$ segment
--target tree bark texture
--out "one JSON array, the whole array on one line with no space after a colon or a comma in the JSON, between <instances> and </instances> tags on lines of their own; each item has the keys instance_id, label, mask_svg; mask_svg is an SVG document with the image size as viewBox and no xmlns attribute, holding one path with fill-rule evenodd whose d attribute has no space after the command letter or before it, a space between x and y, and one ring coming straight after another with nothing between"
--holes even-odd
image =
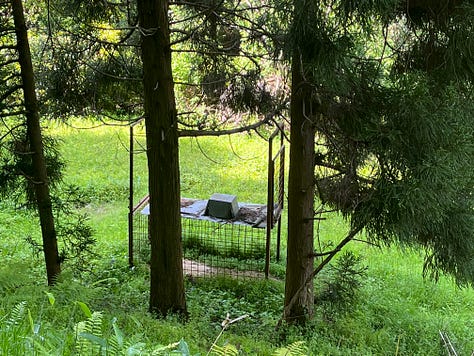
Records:
<instances>
[{"instance_id":1,"label":"tree bark texture","mask_svg":"<svg viewBox=\"0 0 474 356\"><path fill-rule=\"evenodd\" d=\"M143 67L144 101L149 179L150 212L149 219L149 230L151 246L150 277L150 312L163 316L171 312L186 313L186 307L182 261L179 160L177 120L171 64L171 54L168 15L168 0L138 0L139 28L141 32L141 52Z\"/></svg>"},{"instance_id":2,"label":"tree bark texture","mask_svg":"<svg viewBox=\"0 0 474 356\"><path fill-rule=\"evenodd\" d=\"M49 182L43 144L35 86L34 74L29 46L27 28L25 22L22 0L11 0L17 40L17 48L19 56L26 114L27 135L31 152L33 169L35 173L33 177L25 177L31 179L34 184L35 195L38 209L41 228L48 283L50 285L54 284L57 277L61 272L58 250L57 240L49 188Z\"/></svg>"},{"instance_id":3,"label":"tree bark texture","mask_svg":"<svg viewBox=\"0 0 474 356\"><path fill-rule=\"evenodd\" d=\"M287 263L285 289L285 306L288 306L294 295L299 292L297 299L284 314L285 320L290 323L300 323L312 316L314 300L313 284L309 283L302 291L300 287L305 284L308 277L313 272L314 258L313 243L314 235L314 144L315 134L311 110L311 89L310 84L306 82L302 73L303 69L298 50L295 50L292 61L292 81L290 114L291 118L289 179L288 188L288 230Z\"/></svg>"}]
</instances>

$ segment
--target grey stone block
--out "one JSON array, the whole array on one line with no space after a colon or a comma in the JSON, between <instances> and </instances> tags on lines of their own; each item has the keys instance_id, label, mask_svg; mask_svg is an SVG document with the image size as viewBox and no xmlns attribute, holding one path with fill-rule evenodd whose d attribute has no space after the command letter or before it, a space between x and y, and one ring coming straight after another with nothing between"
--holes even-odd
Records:
<instances>
[{"instance_id":1,"label":"grey stone block","mask_svg":"<svg viewBox=\"0 0 474 356\"><path fill-rule=\"evenodd\" d=\"M217 218L224 219L231 219L236 217L239 210L238 202L237 201L237 196L233 195L214 193L208 201L205 212L205 216L206 215Z\"/></svg>"}]
</instances>

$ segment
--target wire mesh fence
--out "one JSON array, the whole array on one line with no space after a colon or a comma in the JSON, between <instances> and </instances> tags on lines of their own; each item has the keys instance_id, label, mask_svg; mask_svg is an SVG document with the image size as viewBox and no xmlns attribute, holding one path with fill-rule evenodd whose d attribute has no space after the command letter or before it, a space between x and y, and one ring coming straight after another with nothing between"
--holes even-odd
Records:
<instances>
[{"instance_id":1,"label":"wire mesh fence","mask_svg":"<svg viewBox=\"0 0 474 356\"><path fill-rule=\"evenodd\" d=\"M182 216L183 271L187 275L202 277L203 276L226 275L236 277L265 277L267 246L266 233L265 206L252 204L241 206L238 218L226 220L209 217L202 215L186 215L186 209ZM134 242L133 247L134 263L148 263L150 258L150 246L148 232L148 207L145 202L142 207L136 210L133 218L134 228ZM277 258L277 240L276 229L272 234L269 258L273 261ZM196 201L196 205L204 205L206 201Z\"/></svg>"},{"instance_id":2,"label":"wire mesh fence","mask_svg":"<svg viewBox=\"0 0 474 356\"><path fill-rule=\"evenodd\" d=\"M183 259L183 269L185 274L195 276L227 275L237 277L269 277L271 263L280 259L281 216L283 208L284 197L285 149L282 126L279 126L269 138L268 145L267 205L239 203L237 216L230 219L219 219L206 215L207 200L181 199ZM130 265L150 262L150 247L148 225L148 218L149 210L147 197L141 200L137 205L133 207L133 145L131 144L130 157L131 185L129 220L129 261ZM273 149L273 142L275 138L280 138L277 153ZM131 127L131 141L133 141L133 127Z\"/></svg>"}]
</instances>

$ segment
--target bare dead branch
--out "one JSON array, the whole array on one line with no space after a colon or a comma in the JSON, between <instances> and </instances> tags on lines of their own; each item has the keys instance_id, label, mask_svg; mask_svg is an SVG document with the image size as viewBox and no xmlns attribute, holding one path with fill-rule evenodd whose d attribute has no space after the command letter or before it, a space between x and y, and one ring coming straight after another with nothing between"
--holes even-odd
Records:
<instances>
[{"instance_id":1,"label":"bare dead branch","mask_svg":"<svg viewBox=\"0 0 474 356\"><path fill-rule=\"evenodd\" d=\"M354 238L353 241L364 243L374 247L380 248L382 247L378 244L367 240L358 239Z\"/></svg>"},{"instance_id":2,"label":"bare dead branch","mask_svg":"<svg viewBox=\"0 0 474 356\"><path fill-rule=\"evenodd\" d=\"M316 252L310 255L310 257L321 257L329 255L333 253L335 251L333 250L329 251L320 253L316 253Z\"/></svg>"},{"instance_id":3,"label":"bare dead branch","mask_svg":"<svg viewBox=\"0 0 474 356\"><path fill-rule=\"evenodd\" d=\"M22 88L22 85L15 85L8 89L0 98L0 102L4 102L7 98Z\"/></svg>"},{"instance_id":4,"label":"bare dead branch","mask_svg":"<svg viewBox=\"0 0 474 356\"><path fill-rule=\"evenodd\" d=\"M107 77L118 80L125 81L141 81L142 79L143 78L124 77L115 75L101 70L95 66L91 65L88 61L77 61L80 63L89 68L93 71L106 77ZM118 59L117 62L119 62Z\"/></svg>"},{"instance_id":5,"label":"bare dead branch","mask_svg":"<svg viewBox=\"0 0 474 356\"><path fill-rule=\"evenodd\" d=\"M26 123L21 123L11 128L9 128L9 130L4 134L0 137L0 142L4 139L9 135L13 133L12 132L19 128L26 125L24 124Z\"/></svg>"},{"instance_id":6,"label":"bare dead branch","mask_svg":"<svg viewBox=\"0 0 474 356\"><path fill-rule=\"evenodd\" d=\"M0 62L0 67L2 67L12 64L18 63L18 59L14 58L3 62Z\"/></svg>"},{"instance_id":7,"label":"bare dead branch","mask_svg":"<svg viewBox=\"0 0 474 356\"><path fill-rule=\"evenodd\" d=\"M319 217L313 217L311 218L307 218L303 219L304 222L315 221L322 221L327 220L327 218Z\"/></svg>"},{"instance_id":8,"label":"bare dead branch","mask_svg":"<svg viewBox=\"0 0 474 356\"><path fill-rule=\"evenodd\" d=\"M0 45L0 50L4 50L8 49L12 50L16 50L17 46L15 45L2 45L1 47Z\"/></svg>"},{"instance_id":9,"label":"bare dead branch","mask_svg":"<svg viewBox=\"0 0 474 356\"><path fill-rule=\"evenodd\" d=\"M8 83L6 82L13 80L15 78L19 78L21 77L19 73L14 73L10 75L4 78L3 77L1 81L0 79L0 83L5 84L3 83Z\"/></svg>"},{"instance_id":10,"label":"bare dead branch","mask_svg":"<svg viewBox=\"0 0 474 356\"><path fill-rule=\"evenodd\" d=\"M233 134L255 130L264 125L269 123L272 119L273 115L266 115L266 117L260 121L249 125L244 126L231 129L211 131L212 130L179 130L178 133L179 137L189 137L212 136L220 136Z\"/></svg>"},{"instance_id":11,"label":"bare dead branch","mask_svg":"<svg viewBox=\"0 0 474 356\"><path fill-rule=\"evenodd\" d=\"M6 27L1 29L0 30L0 34L3 36L11 34L14 34L15 32L15 31L14 27Z\"/></svg>"},{"instance_id":12,"label":"bare dead branch","mask_svg":"<svg viewBox=\"0 0 474 356\"><path fill-rule=\"evenodd\" d=\"M224 54L229 57L241 58L245 58L250 60L261 59L265 59L269 60L271 59L268 55L262 54L254 54L246 53L242 52L242 50L238 53L231 53L231 51L223 51L217 50L213 51L209 51L194 49L174 49L176 50L172 50L172 52L177 53L197 53L203 55L211 56L224 55Z\"/></svg>"},{"instance_id":13,"label":"bare dead branch","mask_svg":"<svg viewBox=\"0 0 474 356\"><path fill-rule=\"evenodd\" d=\"M326 258L320 263L306 279L305 281L295 293L288 303L284 308L283 315L278 322L275 329L278 329L289 314L293 306L296 302L300 294L315 277L334 257L337 253L341 251L344 246L354 239L355 236L362 230L363 226L359 226L352 229L349 233L336 247L336 248L328 253Z\"/></svg>"},{"instance_id":14,"label":"bare dead branch","mask_svg":"<svg viewBox=\"0 0 474 356\"><path fill-rule=\"evenodd\" d=\"M23 115L27 112L23 110L19 111L10 112L0 113L0 117L3 118L11 117L15 117Z\"/></svg>"}]
</instances>

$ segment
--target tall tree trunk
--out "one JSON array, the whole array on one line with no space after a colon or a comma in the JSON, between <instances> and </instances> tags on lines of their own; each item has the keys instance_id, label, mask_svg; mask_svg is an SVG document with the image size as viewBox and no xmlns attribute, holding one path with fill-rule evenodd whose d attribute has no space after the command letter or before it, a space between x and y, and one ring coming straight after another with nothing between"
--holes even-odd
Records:
<instances>
[{"instance_id":1,"label":"tall tree trunk","mask_svg":"<svg viewBox=\"0 0 474 356\"><path fill-rule=\"evenodd\" d=\"M285 289L285 307L289 304L294 295L299 292L297 300L284 315L285 320L290 323L300 323L313 315L314 296L312 282L299 293L300 287L304 284L313 270L314 260L313 242L314 234L314 145L315 133L312 119L311 106L311 88L303 75L302 60L297 49L295 49L292 61L292 81L290 114L291 118L289 179L288 188L288 232L287 263Z\"/></svg>"},{"instance_id":2,"label":"tall tree trunk","mask_svg":"<svg viewBox=\"0 0 474 356\"><path fill-rule=\"evenodd\" d=\"M17 46L23 86L24 100L26 115L27 135L32 157L32 163L35 173L33 177L26 177L33 181L41 228L48 283L50 285L54 284L57 276L59 275L61 270L54 219L50 195L46 163L44 153L42 136L41 132L33 69L28 39L27 28L25 22L23 8L21 0L11 0L17 40Z\"/></svg>"},{"instance_id":3,"label":"tall tree trunk","mask_svg":"<svg viewBox=\"0 0 474 356\"><path fill-rule=\"evenodd\" d=\"M180 185L178 143L177 120L171 64L171 54L168 15L168 0L138 0L138 10L142 53L146 132L150 205L149 228L151 247L150 303L149 308L150 312L165 315L170 312L186 313L182 259L180 200Z\"/></svg>"}]
</instances>

